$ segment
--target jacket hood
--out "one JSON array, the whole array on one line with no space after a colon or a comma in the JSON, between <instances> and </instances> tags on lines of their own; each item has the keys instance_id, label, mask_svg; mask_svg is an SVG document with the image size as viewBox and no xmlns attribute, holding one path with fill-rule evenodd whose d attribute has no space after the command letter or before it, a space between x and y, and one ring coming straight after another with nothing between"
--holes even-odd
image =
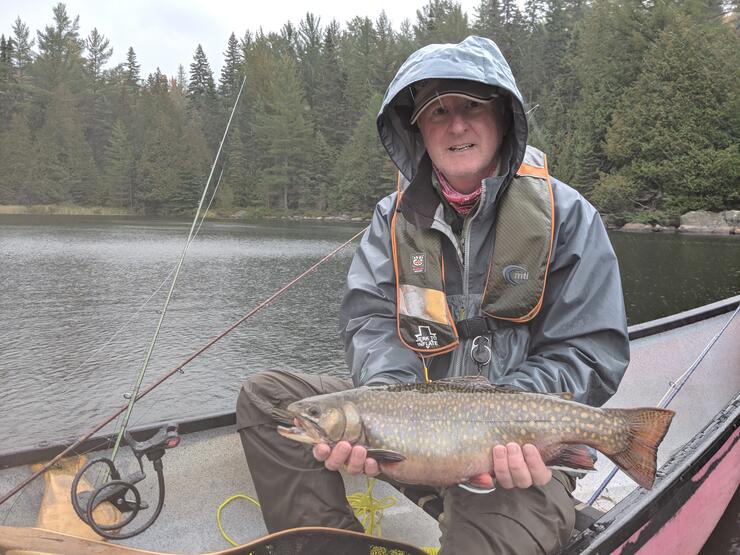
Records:
<instances>
[{"instance_id":1,"label":"jacket hood","mask_svg":"<svg viewBox=\"0 0 740 555\"><path fill-rule=\"evenodd\" d=\"M417 50L404 62L386 91L377 120L377 126L381 141L391 158L405 178L410 181L415 177L421 160L426 152L419 129L409 123L413 109L413 101L410 91L410 85L425 79L462 79L480 82L497 88L509 98L513 123L504 141L511 143L509 164L507 169L509 173L518 169L524 157L528 132L522 97L517 87L510 68L496 44L489 39L471 36L458 44L432 44Z\"/></svg>"}]
</instances>

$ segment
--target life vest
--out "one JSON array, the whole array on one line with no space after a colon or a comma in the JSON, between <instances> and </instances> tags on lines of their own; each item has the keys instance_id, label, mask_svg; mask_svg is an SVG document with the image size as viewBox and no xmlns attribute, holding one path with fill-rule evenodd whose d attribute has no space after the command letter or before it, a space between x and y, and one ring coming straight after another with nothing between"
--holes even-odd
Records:
<instances>
[{"instance_id":1,"label":"life vest","mask_svg":"<svg viewBox=\"0 0 740 555\"><path fill-rule=\"evenodd\" d=\"M554 201L545 155L537 149L527 147L523 162L498 202L494 239L480 310L482 314L491 318L521 323L531 321L538 313L542 304L552 249L554 229ZM451 351L459 345L460 337L446 299L444 280L444 265L440 231L414 226L398 208L402 194L399 186L394 214L391 225L392 247L396 280L398 336L408 348L425 355L435 355Z\"/></svg>"}]
</instances>

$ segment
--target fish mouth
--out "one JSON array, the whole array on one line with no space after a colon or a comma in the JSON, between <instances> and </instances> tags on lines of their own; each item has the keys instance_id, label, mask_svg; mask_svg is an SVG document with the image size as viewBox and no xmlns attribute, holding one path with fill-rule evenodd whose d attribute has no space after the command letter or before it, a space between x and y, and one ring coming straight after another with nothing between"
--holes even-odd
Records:
<instances>
[{"instance_id":1,"label":"fish mouth","mask_svg":"<svg viewBox=\"0 0 740 555\"><path fill-rule=\"evenodd\" d=\"M325 437L322 429L318 422L311 418L304 415L294 415L295 426L290 427L284 426L278 426L277 431L282 436L299 442L311 444L322 443L327 443L328 441Z\"/></svg>"}]
</instances>

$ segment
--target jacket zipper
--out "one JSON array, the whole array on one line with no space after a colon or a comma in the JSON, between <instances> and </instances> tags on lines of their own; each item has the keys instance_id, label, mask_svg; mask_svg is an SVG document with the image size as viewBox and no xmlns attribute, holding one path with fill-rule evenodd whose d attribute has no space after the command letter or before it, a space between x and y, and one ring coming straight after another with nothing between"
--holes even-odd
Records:
<instances>
[{"instance_id":1,"label":"jacket zipper","mask_svg":"<svg viewBox=\"0 0 740 555\"><path fill-rule=\"evenodd\" d=\"M470 247L470 235L472 223L479 213L485 201L486 186L481 183L481 194L475 212L465 219L461 236L463 257L462 263L463 277L463 306L460 317L466 319L465 309L469 304L469 269ZM464 375L463 371L465 364L465 352L463 348L461 352L461 356L457 357L458 361L457 367L455 375Z\"/></svg>"}]
</instances>

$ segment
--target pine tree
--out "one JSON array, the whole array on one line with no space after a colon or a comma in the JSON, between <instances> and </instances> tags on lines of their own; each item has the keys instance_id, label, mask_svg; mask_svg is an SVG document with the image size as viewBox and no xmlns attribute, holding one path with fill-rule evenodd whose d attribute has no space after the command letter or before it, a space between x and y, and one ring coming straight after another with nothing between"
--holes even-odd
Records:
<instances>
[{"instance_id":1,"label":"pine tree","mask_svg":"<svg viewBox=\"0 0 740 555\"><path fill-rule=\"evenodd\" d=\"M392 191L394 183L394 168L378 139L375 121L382 99L376 92L371 99L353 131L352 138L344 147L335 167L335 180L339 185L338 194L330 200L330 205L337 211L351 211L367 213L380 199Z\"/></svg>"},{"instance_id":2,"label":"pine tree","mask_svg":"<svg viewBox=\"0 0 740 555\"><path fill-rule=\"evenodd\" d=\"M340 32L338 23L334 20L325 29L318 67L317 91L314 100L315 104L312 111L315 128L320 132L331 148L337 150L348 140L351 129L349 125L347 89L347 77L343 61L340 56L339 43Z\"/></svg>"},{"instance_id":3,"label":"pine tree","mask_svg":"<svg viewBox=\"0 0 740 555\"><path fill-rule=\"evenodd\" d=\"M4 34L0 36L0 83L6 83L10 81L12 76L12 65L13 43L10 38L6 41Z\"/></svg>"},{"instance_id":4,"label":"pine tree","mask_svg":"<svg viewBox=\"0 0 740 555\"><path fill-rule=\"evenodd\" d=\"M524 65L523 54L525 46L521 43L526 27L525 22L515 0L481 0L477 13L474 29L477 34L492 39L498 46L509 63L515 76L520 74L520 68Z\"/></svg>"},{"instance_id":5,"label":"pine tree","mask_svg":"<svg viewBox=\"0 0 740 555\"><path fill-rule=\"evenodd\" d=\"M85 47L88 53L85 63L85 67L93 85L93 94L96 94L100 88L103 76L103 68L107 63L113 54L113 50L110 46L110 41L103 35L98 32L97 27L93 29L85 40Z\"/></svg>"},{"instance_id":6,"label":"pine tree","mask_svg":"<svg viewBox=\"0 0 740 555\"><path fill-rule=\"evenodd\" d=\"M467 15L463 13L459 4L450 0L431 0L416 13L416 22L413 28L416 41L421 46L433 43L450 43L462 41L470 33L470 28L468 24Z\"/></svg>"},{"instance_id":7,"label":"pine tree","mask_svg":"<svg viewBox=\"0 0 740 555\"><path fill-rule=\"evenodd\" d=\"M203 101L204 97L212 98L215 93L215 86L212 72L209 63L201 45L198 43L194 56L193 61L190 66L190 72L188 94L194 104L198 108L197 104Z\"/></svg>"},{"instance_id":8,"label":"pine tree","mask_svg":"<svg viewBox=\"0 0 740 555\"><path fill-rule=\"evenodd\" d=\"M85 139L82 117L73 94L65 85L60 85L53 92L45 124L39 132L37 145L39 151L36 177L40 184L37 202L58 202L69 201L84 205L91 204L99 198L98 183L98 173L90 146Z\"/></svg>"},{"instance_id":9,"label":"pine tree","mask_svg":"<svg viewBox=\"0 0 740 555\"><path fill-rule=\"evenodd\" d=\"M476 19L473 27L476 33L492 39L501 47L500 41L500 37L503 33L504 24L501 9L501 4L499 0L482 0L476 10Z\"/></svg>"},{"instance_id":10,"label":"pine tree","mask_svg":"<svg viewBox=\"0 0 740 555\"><path fill-rule=\"evenodd\" d=\"M113 91L109 79L111 72L104 69L113 53L109 40L94 27L84 42L87 53L85 60L84 67L88 83L81 95L82 100L81 106L85 123L85 136L92 149L95 160L98 165L103 164L105 145L109 136L113 122L113 113L112 101Z\"/></svg>"},{"instance_id":11,"label":"pine tree","mask_svg":"<svg viewBox=\"0 0 740 555\"><path fill-rule=\"evenodd\" d=\"M190 117L198 120L203 126L202 131L205 135L209 147L215 150L220 141L222 129L222 117L217 105L215 85L210 65L200 43L196 49L193 61L190 66L190 74L187 93L187 104Z\"/></svg>"},{"instance_id":12,"label":"pine tree","mask_svg":"<svg viewBox=\"0 0 740 555\"><path fill-rule=\"evenodd\" d=\"M223 176L221 181L220 190L216 198L216 205L222 209L231 209L236 202L243 207L252 205L252 201L250 197L252 193L252 187L248 177L246 151L241 132L238 126L234 126L226 140L223 167Z\"/></svg>"},{"instance_id":13,"label":"pine tree","mask_svg":"<svg viewBox=\"0 0 740 555\"><path fill-rule=\"evenodd\" d=\"M32 166L29 162L29 153L33 153L33 148L30 130L24 116L19 113L14 113L11 118L8 127L4 132L0 132L0 204L27 204L34 188L32 181Z\"/></svg>"},{"instance_id":14,"label":"pine tree","mask_svg":"<svg viewBox=\"0 0 740 555\"><path fill-rule=\"evenodd\" d=\"M336 183L332 176L338 153L338 150L329 145L321 131L316 131L312 144L312 150L310 162L310 171L307 181L307 185L301 192L302 196L301 205L324 211L328 208L330 196L336 194Z\"/></svg>"},{"instance_id":15,"label":"pine tree","mask_svg":"<svg viewBox=\"0 0 740 555\"><path fill-rule=\"evenodd\" d=\"M312 132L310 122L306 119L307 105L302 94L297 69L293 60L289 55L284 54L275 61L273 69L275 77L270 94L262 96L256 109L255 120L256 143L260 145L259 154L259 183L269 208L276 205L283 209L298 208L300 201L300 189L308 177Z\"/></svg>"},{"instance_id":16,"label":"pine tree","mask_svg":"<svg viewBox=\"0 0 740 555\"><path fill-rule=\"evenodd\" d=\"M546 48L544 24L544 0L526 0L523 17L522 36L517 38L517 47L518 51L516 57L519 66L515 75L518 87L528 107L536 106L541 96L541 91L550 84L548 73L545 63L544 54Z\"/></svg>"},{"instance_id":17,"label":"pine tree","mask_svg":"<svg viewBox=\"0 0 740 555\"><path fill-rule=\"evenodd\" d=\"M176 127L170 117L164 111L156 111L154 117L149 122L142 151L135 170L137 177L134 202L137 207L142 207L147 214L160 214L168 212L172 204L172 200L181 184L179 169L182 160L178 144L180 136Z\"/></svg>"},{"instance_id":18,"label":"pine tree","mask_svg":"<svg viewBox=\"0 0 740 555\"><path fill-rule=\"evenodd\" d=\"M177 73L176 78L176 87L180 93L184 96L187 94L188 86L188 82L184 67L182 64L179 64Z\"/></svg>"},{"instance_id":19,"label":"pine tree","mask_svg":"<svg viewBox=\"0 0 740 555\"><path fill-rule=\"evenodd\" d=\"M33 47L35 43L35 39L29 40L29 28L18 16L13 25L13 31L15 39L15 47L13 60L13 65L19 82L23 82L27 66L33 62Z\"/></svg>"},{"instance_id":20,"label":"pine tree","mask_svg":"<svg viewBox=\"0 0 740 555\"><path fill-rule=\"evenodd\" d=\"M129 47L127 52L124 72L125 82L130 92L135 94L140 89L141 85L140 65L138 64L136 54L132 47Z\"/></svg>"},{"instance_id":21,"label":"pine tree","mask_svg":"<svg viewBox=\"0 0 740 555\"><path fill-rule=\"evenodd\" d=\"M740 41L737 34L723 25L715 23L708 25L679 13L660 35L647 53L641 74L620 100L607 136L605 149L616 175L622 176L627 187L636 190L634 209L663 210L675 216L691 209L719 210L740 203L740 153L737 145L740 123L737 84L740 80ZM594 199L604 201L605 186L602 179L594 192Z\"/></svg>"},{"instance_id":22,"label":"pine tree","mask_svg":"<svg viewBox=\"0 0 740 555\"><path fill-rule=\"evenodd\" d=\"M347 104L347 123L348 129L352 129L364 111L370 98L374 92L372 87L373 77L373 54L377 41L377 37L373 22L368 18L355 17L347 25L348 29L343 41L342 50L347 76L346 92Z\"/></svg>"},{"instance_id":23,"label":"pine tree","mask_svg":"<svg viewBox=\"0 0 740 555\"><path fill-rule=\"evenodd\" d=\"M208 176L211 156L202 131L202 125L196 113L184 128L180 143L178 168L179 184L173 191L167 203L167 210L185 214L194 214L202 194Z\"/></svg>"},{"instance_id":24,"label":"pine tree","mask_svg":"<svg viewBox=\"0 0 740 555\"><path fill-rule=\"evenodd\" d=\"M39 54L33 66L34 79L41 88L51 92L63 84L70 90L77 94L83 87L84 82L82 78L84 62L82 55L84 44L79 35L79 15L72 19L67 14L65 4L59 3L53 9L54 20L53 25L47 25L43 32L37 32Z\"/></svg>"},{"instance_id":25,"label":"pine tree","mask_svg":"<svg viewBox=\"0 0 740 555\"><path fill-rule=\"evenodd\" d=\"M392 80L405 57L400 55L396 39L396 35L390 21L382 10L375 22L376 38L373 51L372 78L371 85L374 91L383 91Z\"/></svg>"},{"instance_id":26,"label":"pine tree","mask_svg":"<svg viewBox=\"0 0 740 555\"><path fill-rule=\"evenodd\" d=\"M607 130L617 103L628 87L632 85L642 69L642 57L651 42L649 37L635 29L635 22L650 22L651 16L641 3L633 1L617 2L610 0L598 0L586 13L577 39L568 53L568 58L572 60L579 89L579 101L570 111L573 124L572 148L573 182L583 191L588 193L601 174L609 172L609 168L603 148Z\"/></svg>"},{"instance_id":27,"label":"pine tree","mask_svg":"<svg viewBox=\"0 0 740 555\"><path fill-rule=\"evenodd\" d=\"M242 57L239 44L233 31L229 38L226 52L224 52L224 64L222 68L219 83L219 93L225 99L232 101L239 89L241 81L241 73Z\"/></svg>"},{"instance_id":28,"label":"pine tree","mask_svg":"<svg viewBox=\"0 0 740 555\"><path fill-rule=\"evenodd\" d=\"M132 145L124 124L122 120L118 118L112 128L109 141L105 151L104 172L102 178L103 187L102 202L106 205L126 208L133 211L134 205L134 154Z\"/></svg>"}]
</instances>

